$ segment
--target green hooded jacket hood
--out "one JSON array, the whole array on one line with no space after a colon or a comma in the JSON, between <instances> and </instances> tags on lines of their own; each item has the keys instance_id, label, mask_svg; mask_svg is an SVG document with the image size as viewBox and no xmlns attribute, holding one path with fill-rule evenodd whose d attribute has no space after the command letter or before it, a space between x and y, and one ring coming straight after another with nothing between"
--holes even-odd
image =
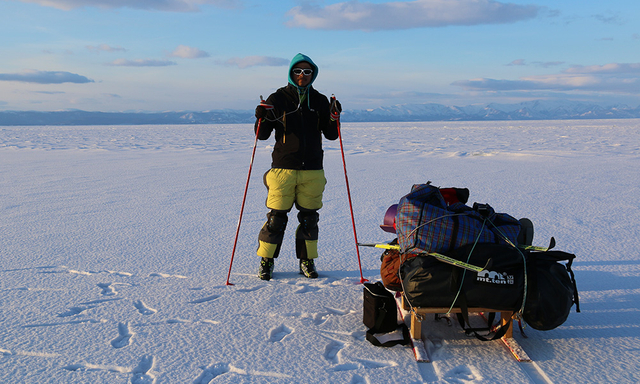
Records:
<instances>
[{"instance_id":1,"label":"green hooded jacket hood","mask_svg":"<svg viewBox=\"0 0 640 384\"><path fill-rule=\"evenodd\" d=\"M308 88L312 85L316 78L318 74L318 68L316 64L307 56L299 52L291 61L289 68L288 77L288 82L294 86L298 89L300 93L305 93ZM311 81L308 86L302 87L298 86L293 80L291 76L291 72L295 65L301 62L306 62L310 64L313 68L313 72Z\"/></svg>"}]
</instances>

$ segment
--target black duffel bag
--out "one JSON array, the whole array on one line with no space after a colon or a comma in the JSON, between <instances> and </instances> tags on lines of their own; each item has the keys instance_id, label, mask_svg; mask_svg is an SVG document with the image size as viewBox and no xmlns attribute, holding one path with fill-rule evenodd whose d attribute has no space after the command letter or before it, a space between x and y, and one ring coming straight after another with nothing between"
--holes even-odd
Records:
<instances>
[{"instance_id":1,"label":"black duffel bag","mask_svg":"<svg viewBox=\"0 0 640 384\"><path fill-rule=\"evenodd\" d=\"M468 245L455 250L447 256L478 266L484 266L490 258L491 265L479 273L469 271L443 263L431 256L421 255L405 260L399 269L406 300L415 307L464 308L482 308L516 312L521 310L525 284L524 273L524 262L526 258L527 292L522 318L531 327L538 330L552 330L565 322L573 305L576 304L576 312L580 312L578 291L571 265L575 255L566 252L553 250L542 252L521 250L507 245L482 243L474 245Z\"/></svg>"},{"instance_id":2,"label":"black duffel bag","mask_svg":"<svg viewBox=\"0 0 640 384\"><path fill-rule=\"evenodd\" d=\"M517 311L521 308L524 290L524 254L518 249L508 245L488 243L466 245L450 252L448 256L476 266L485 266L490 258L492 262L487 269L478 273L466 270L443 263L430 256L422 255L407 260L400 266L400 273L406 298L413 307L474 307L494 309L502 311Z\"/></svg>"},{"instance_id":3,"label":"black duffel bag","mask_svg":"<svg viewBox=\"0 0 640 384\"><path fill-rule=\"evenodd\" d=\"M527 256L528 291L524 310L522 316L526 323L533 328L539 330L552 330L565 322L573 305L576 304L576 312L580 312L578 293L574 275L571 266L575 255L560 251L548 251L546 252L530 252ZM566 264L561 264L560 261L566 261Z\"/></svg>"}]
</instances>

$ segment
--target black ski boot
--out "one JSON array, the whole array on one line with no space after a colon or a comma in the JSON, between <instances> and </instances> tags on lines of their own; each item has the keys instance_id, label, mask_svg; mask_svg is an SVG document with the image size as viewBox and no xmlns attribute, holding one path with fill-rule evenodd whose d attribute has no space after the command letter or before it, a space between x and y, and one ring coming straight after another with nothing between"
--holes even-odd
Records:
<instances>
[{"instance_id":1,"label":"black ski boot","mask_svg":"<svg viewBox=\"0 0 640 384\"><path fill-rule=\"evenodd\" d=\"M261 260L259 268L258 277L262 280L269 280L272 278L274 267L274 262L273 258L261 258Z\"/></svg>"},{"instance_id":2,"label":"black ski boot","mask_svg":"<svg viewBox=\"0 0 640 384\"><path fill-rule=\"evenodd\" d=\"M300 262L300 273L307 277L308 278L317 278L318 274L315 267L313 259L301 259Z\"/></svg>"}]
</instances>

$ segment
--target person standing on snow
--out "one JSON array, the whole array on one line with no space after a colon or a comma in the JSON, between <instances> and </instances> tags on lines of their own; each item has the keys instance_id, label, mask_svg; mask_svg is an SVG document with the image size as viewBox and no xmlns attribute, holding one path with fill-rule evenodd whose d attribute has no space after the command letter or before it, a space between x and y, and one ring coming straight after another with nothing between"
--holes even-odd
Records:
<instances>
[{"instance_id":1,"label":"person standing on snow","mask_svg":"<svg viewBox=\"0 0 640 384\"><path fill-rule=\"evenodd\" d=\"M259 244L257 255L261 257L258 277L263 280L270 280L273 274L274 259L278 257L288 219L288 214L295 202L298 213L299 226L296 231L296 255L300 262L300 273L309 278L318 278L314 262L318 255L317 251L319 210L322 206L322 197L326 181L323 168L322 136L331 141L338 138L338 121L341 110L340 103L332 97L332 103L323 95L311 87L318 74L318 67L307 55L297 54L292 60L289 67L288 85L277 90L258 106L255 113L257 119L254 129L255 133L259 127L258 139L266 141L275 130L275 145L273 149L271 169L264 174L264 183L268 190L266 205L270 210L267 214L267 219L258 236Z\"/></svg>"}]
</instances>

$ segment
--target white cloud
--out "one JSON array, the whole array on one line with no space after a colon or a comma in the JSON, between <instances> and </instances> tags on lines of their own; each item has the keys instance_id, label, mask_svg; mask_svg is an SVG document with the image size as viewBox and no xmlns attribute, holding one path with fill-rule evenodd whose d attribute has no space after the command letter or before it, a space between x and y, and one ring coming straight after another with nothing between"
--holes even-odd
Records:
<instances>
[{"instance_id":1,"label":"white cloud","mask_svg":"<svg viewBox=\"0 0 640 384\"><path fill-rule=\"evenodd\" d=\"M109 45L105 44L101 44L97 46L92 46L90 45L85 47L89 50L94 51L117 52L121 51L124 52L128 51L124 48L120 46L113 47Z\"/></svg>"},{"instance_id":2,"label":"white cloud","mask_svg":"<svg viewBox=\"0 0 640 384\"><path fill-rule=\"evenodd\" d=\"M540 89L555 89L566 90L589 89L601 83L601 81L598 77L586 75L577 75L555 74L550 75L534 76L520 78L525 83L535 84Z\"/></svg>"},{"instance_id":3,"label":"white cloud","mask_svg":"<svg viewBox=\"0 0 640 384\"><path fill-rule=\"evenodd\" d=\"M508 66L523 66L527 65L524 59L518 59L513 61L510 63L506 65Z\"/></svg>"},{"instance_id":4,"label":"white cloud","mask_svg":"<svg viewBox=\"0 0 640 384\"><path fill-rule=\"evenodd\" d=\"M535 83L521 80L501 80L486 78L475 78L477 79L463 80L453 82L452 85L460 86L466 89L471 90L498 91L529 90L538 89L542 89L544 88Z\"/></svg>"},{"instance_id":5,"label":"white cloud","mask_svg":"<svg viewBox=\"0 0 640 384\"><path fill-rule=\"evenodd\" d=\"M558 61L554 61L550 62L533 62L534 65L546 68L557 66L564 64L566 62Z\"/></svg>"},{"instance_id":6,"label":"white cloud","mask_svg":"<svg viewBox=\"0 0 640 384\"><path fill-rule=\"evenodd\" d=\"M583 66L579 65L573 66L557 74L522 77L517 80L502 80L485 78L457 81L451 84L470 90L489 91L528 91L537 90L570 91L601 92L624 93L640 95L640 63L611 63L602 65Z\"/></svg>"},{"instance_id":7,"label":"white cloud","mask_svg":"<svg viewBox=\"0 0 640 384\"><path fill-rule=\"evenodd\" d=\"M557 61L549 62L544 62L536 61L529 64L523 59L517 59L506 65L509 66L525 66L532 65L540 67L547 68L564 64L564 62Z\"/></svg>"},{"instance_id":8,"label":"white cloud","mask_svg":"<svg viewBox=\"0 0 640 384\"><path fill-rule=\"evenodd\" d=\"M567 73L581 73L585 74L589 73L594 74L634 74L640 73L640 63L610 63L603 65L581 66L574 66L570 68L565 71Z\"/></svg>"},{"instance_id":9,"label":"white cloud","mask_svg":"<svg viewBox=\"0 0 640 384\"><path fill-rule=\"evenodd\" d=\"M452 82L452 85L457 85L469 90L488 91L523 91L542 90L565 91L606 92L640 94L640 78L615 78L586 75L579 75L558 74L554 75L525 77L518 80L502 80L483 78Z\"/></svg>"},{"instance_id":10,"label":"white cloud","mask_svg":"<svg viewBox=\"0 0 640 384\"><path fill-rule=\"evenodd\" d=\"M360 2L356 0L321 7L310 5L297 6L287 13L292 18L287 24L293 27L301 27L309 29L344 30L391 30L458 25L471 25L511 23L536 17L542 8L534 5L521 5L490 0L423 0L376 3Z\"/></svg>"},{"instance_id":11,"label":"white cloud","mask_svg":"<svg viewBox=\"0 0 640 384\"><path fill-rule=\"evenodd\" d=\"M122 66L145 67L157 67L174 65L178 64L176 62L167 60L145 59L137 59L133 60L121 59L117 59L107 65L116 66Z\"/></svg>"},{"instance_id":12,"label":"white cloud","mask_svg":"<svg viewBox=\"0 0 640 384\"><path fill-rule=\"evenodd\" d=\"M125 7L134 9L151 10L175 12L188 12L199 11L199 5L211 5L223 8L239 8L241 5L241 0L19 0L19 1L38 4L44 6L51 7L63 10L70 10L85 7L95 7L108 9L121 8Z\"/></svg>"},{"instance_id":13,"label":"white cloud","mask_svg":"<svg viewBox=\"0 0 640 384\"><path fill-rule=\"evenodd\" d=\"M20 73L0 73L0 81L14 81L31 83L44 84L78 83L77 84L94 82L95 81L84 76L68 72L60 71L45 71L27 70Z\"/></svg>"},{"instance_id":14,"label":"white cloud","mask_svg":"<svg viewBox=\"0 0 640 384\"><path fill-rule=\"evenodd\" d=\"M285 66L289 64L289 60L281 58L261 56L247 56L249 57L237 58L232 58L220 63L221 64L229 66L236 66L242 69L255 66Z\"/></svg>"},{"instance_id":15,"label":"white cloud","mask_svg":"<svg viewBox=\"0 0 640 384\"><path fill-rule=\"evenodd\" d=\"M190 59L201 58L205 58L210 56L208 53L197 48L187 46L183 45L179 45L173 52L168 55L170 57L188 58Z\"/></svg>"}]
</instances>

